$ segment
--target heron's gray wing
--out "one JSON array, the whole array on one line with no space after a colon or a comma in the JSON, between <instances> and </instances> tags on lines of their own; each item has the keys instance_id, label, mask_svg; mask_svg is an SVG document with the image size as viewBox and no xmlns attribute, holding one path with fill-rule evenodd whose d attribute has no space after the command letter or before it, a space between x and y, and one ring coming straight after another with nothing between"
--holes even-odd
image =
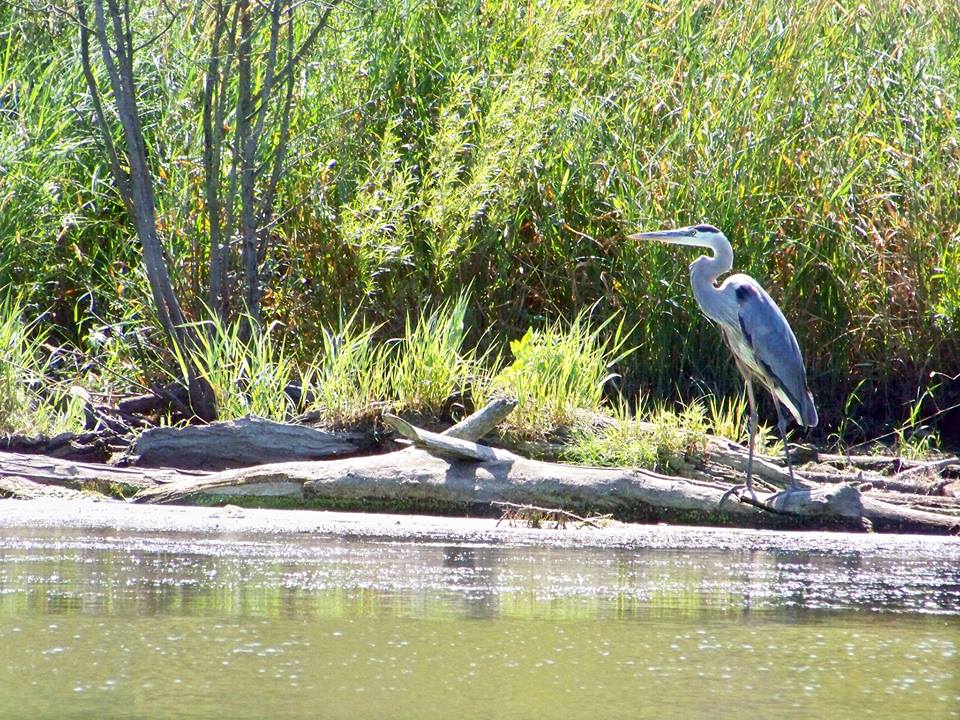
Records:
<instances>
[{"instance_id":1,"label":"heron's gray wing","mask_svg":"<svg viewBox=\"0 0 960 720\"><path fill-rule=\"evenodd\" d=\"M817 424L817 414L807 387L805 368L796 338L786 319L774 301L758 283L744 275L733 287L738 306L738 318L741 330L759 366L763 368L779 391L779 395L800 424L813 426Z\"/></svg>"}]
</instances>

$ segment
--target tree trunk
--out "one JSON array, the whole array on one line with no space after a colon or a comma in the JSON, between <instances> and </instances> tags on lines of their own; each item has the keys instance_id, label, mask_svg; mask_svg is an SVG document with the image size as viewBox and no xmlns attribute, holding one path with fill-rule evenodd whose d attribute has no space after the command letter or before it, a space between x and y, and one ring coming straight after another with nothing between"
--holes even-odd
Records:
<instances>
[{"instance_id":1,"label":"tree trunk","mask_svg":"<svg viewBox=\"0 0 960 720\"><path fill-rule=\"evenodd\" d=\"M84 73L89 91L94 98L97 120L104 138L117 184L131 213L136 233L142 248L143 261L158 317L165 331L186 361L192 408L199 417L209 420L215 418L216 411L212 390L196 371L188 355L194 338L186 324L179 300L172 283L156 226L155 195L137 103L137 89L133 73L134 45L127 4L122 9L115 0L94 0L95 21L92 29L87 23L85 0L77 0L76 4L80 26ZM106 122L99 90L90 67L89 36L91 28L98 41L123 132L128 170L122 170L110 137L110 129Z\"/></svg>"}]
</instances>

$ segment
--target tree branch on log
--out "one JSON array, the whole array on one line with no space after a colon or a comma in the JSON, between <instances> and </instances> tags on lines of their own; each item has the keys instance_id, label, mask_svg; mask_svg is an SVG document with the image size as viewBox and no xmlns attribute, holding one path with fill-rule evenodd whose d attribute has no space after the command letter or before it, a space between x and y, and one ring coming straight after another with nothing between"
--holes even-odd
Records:
<instances>
[{"instance_id":1,"label":"tree branch on log","mask_svg":"<svg viewBox=\"0 0 960 720\"><path fill-rule=\"evenodd\" d=\"M540 527L543 522L553 522L555 529L565 529L568 521L577 522L581 528L587 526L599 529L601 522L612 519L612 514L598 515L592 515L584 517L559 508L549 508L526 504L495 501L490 504L503 510L497 525L506 520L512 526L514 522L521 521L533 527Z\"/></svg>"},{"instance_id":2,"label":"tree branch on log","mask_svg":"<svg viewBox=\"0 0 960 720\"><path fill-rule=\"evenodd\" d=\"M516 406L517 402L514 398L501 397L493 400L487 405L441 433L441 435L464 440L477 441L495 429L512 411Z\"/></svg>"}]
</instances>

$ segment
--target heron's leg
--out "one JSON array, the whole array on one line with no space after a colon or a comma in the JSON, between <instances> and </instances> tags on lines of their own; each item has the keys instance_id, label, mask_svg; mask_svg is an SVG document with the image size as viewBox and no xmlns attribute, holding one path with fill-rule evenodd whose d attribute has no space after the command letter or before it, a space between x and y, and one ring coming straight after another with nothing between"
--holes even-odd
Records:
<instances>
[{"instance_id":1,"label":"heron's leg","mask_svg":"<svg viewBox=\"0 0 960 720\"><path fill-rule=\"evenodd\" d=\"M750 414L748 423L749 435L749 442L748 457L746 477L746 489L750 494L753 499L757 498L753 488L752 477L752 470L755 448L755 440L758 422L758 415L755 397L754 395L752 381L749 377L745 377L745 382L750 410Z\"/></svg>"},{"instance_id":2,"label":"heron's leg","mask_svg":"<svg viewBox=\"0 0 960 720\"><path fill-rule=\"evenodd\" d=\"M791 460L786 435L787 421L783 414L779 401L774 397L774 404L777 412L778 420L778 428L783 442L790 481L790 486L789 491L803 489L796 481L793 473Z\"/></svg>"},{"instance_id":3,"label":"heron's leg","mask_svg":"<svg viewBox=\"0 0 960 720\"><path fill-rule=\"evenodd\" d=\"M723 493L719 502L720 506L733 494L745 488L753 500L757 500L752 481L752 469L754 453L755 438L758 421L758 416L756 402L753 390L752 380L747 372L740 368L745 382L750 410L748 425L749 433L749 447L745 486L735 485Z\"/></svg>"}]
</instances>

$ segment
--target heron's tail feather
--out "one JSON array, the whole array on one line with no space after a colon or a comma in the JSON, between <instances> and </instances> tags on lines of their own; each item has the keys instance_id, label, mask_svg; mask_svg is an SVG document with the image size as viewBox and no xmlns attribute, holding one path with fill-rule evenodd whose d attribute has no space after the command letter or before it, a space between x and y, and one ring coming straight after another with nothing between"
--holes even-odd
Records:
<instances>
[{"instance_id":1,"label":"heron's tail feather","mask_svg":"<svg viewBox=\"0 0 960 720\"><path fill-rule=\"evenodd\" d=\"M803 399L802 416L802 425L809 427L815 427L818 423L818 415L811 392L807 391Z\"/></svg>"}]
</instances>

